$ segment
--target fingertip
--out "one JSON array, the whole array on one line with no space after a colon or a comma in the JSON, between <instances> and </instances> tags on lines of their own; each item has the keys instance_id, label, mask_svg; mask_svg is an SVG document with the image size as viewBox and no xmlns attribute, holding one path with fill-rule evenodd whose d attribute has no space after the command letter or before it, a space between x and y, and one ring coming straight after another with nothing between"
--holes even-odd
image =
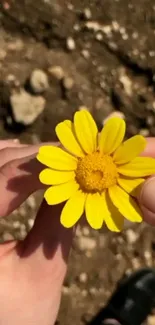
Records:
<instances>
[{"instance_id":1,"label":"fingertip","mask_svg":"<svg viewBox=\"0 0 155 325\"><path fill-rule=\"evenodd\" d=\"M142 186L139 196L138 200L139 200L140 207L142 211L144 219L144 221L145 221L151 225L155 226L155 176L152 177L146 180Z\"/></svg>"}]
</instances>

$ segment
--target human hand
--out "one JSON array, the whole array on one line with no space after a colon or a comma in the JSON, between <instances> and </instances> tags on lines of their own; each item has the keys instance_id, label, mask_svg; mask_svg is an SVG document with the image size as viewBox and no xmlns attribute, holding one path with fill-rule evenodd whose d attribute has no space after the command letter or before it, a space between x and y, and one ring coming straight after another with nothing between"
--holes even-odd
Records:
<instances>
[{"instance_id":1,"label":"human hand","mask_svg":"<svg viewBox=\"0 0 155 325\"><path fill-rule=\"evenodd\" d=\"M155 226L155 175L146 180L143 185L140 192L139 199L139 203L144 216L144 220L148 223L154 226ZM146 149L143 155L145 156L149 156L155 158L155 138L148 138L147 141L148 142L147 145Z\"/></svg>"},{"instance_id":2,"label":"human hand","mask_svg":"<svg viewBox=\"0 0 155 325\"><path fill-rule=\"evenodd\" d=\"M67 260L72 241L73 229L66 229L61 226L59 220L61 206L49 207L43 202L37 215L36 221L34 226L25 240L19 243L13 241L0 245L0 325L20 324L25 325L31 324L44 325L51 325L55 323L60 301L61 289L66 271ZM11 213L15 209L33 192L40 189L41 185L38 179L38 175L42 167L36 159L34 158L39 148L38 146L24 146L8 141L0 141L0 195L1 199L0 208L0 216L5 216Z\"/></svg>"},{"instance_id":3,"label":"human hand","mask_svg":"<svg viewBox=\"0 0 155 325\"><path fill-rule=\"evenodd\" d=\"M51 325L55 323L60 302L62 284L66 273L67 261L73 237L73 229L65 229L60 225L59 218L61 206L48 207L44 201L37 215L34 227L23 242L18 243L13 241L0 245L0 325L8 325L12 324L21 325L35 324L40 325ZM5 216L9 214L15 209L33 192L39 190L42 186L38 179L38 175L42 167L34 157L38 150L38 146L25 146L9 141L0 141L0 193L1 197L0 210L0 215ZM144 213L144 218L148 223L155 224L155 204L153 198L149 204L149 200L154 193L155 177L150 180L147 180L143 186L139 200L142 209ZM155 157L155 139L148 139L148 145L144 154ZM149 190L151 184L151 193Z\"/></svg>"}]
</instances>

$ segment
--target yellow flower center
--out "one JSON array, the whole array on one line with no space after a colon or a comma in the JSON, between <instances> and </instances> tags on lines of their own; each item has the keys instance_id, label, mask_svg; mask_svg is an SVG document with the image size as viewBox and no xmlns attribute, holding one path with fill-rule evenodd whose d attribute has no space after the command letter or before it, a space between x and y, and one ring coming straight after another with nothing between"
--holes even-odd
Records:
<instances>
[{"instance_id":1,"label":"yellow flower center","mask_svg":"<svg viewBox=\"0 0 155 325\"><path fill-rule=\"evenodd\" d=\"M80 184L81 188L87 192L101 192L105 189L116 184L117 176L117 171L116 166L113 161L112 157L108 155L104 155L97 151L84 157L79 159L76 172L76 178L78 183Z\"/></svg>"}]
</instances>

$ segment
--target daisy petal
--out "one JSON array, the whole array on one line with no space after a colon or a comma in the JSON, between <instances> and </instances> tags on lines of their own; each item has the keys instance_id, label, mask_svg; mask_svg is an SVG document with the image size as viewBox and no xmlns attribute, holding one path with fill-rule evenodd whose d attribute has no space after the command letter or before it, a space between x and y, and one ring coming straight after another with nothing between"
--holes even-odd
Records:
<instances>
[{"instance_id":1,"label":"daisy petal","mask_svg":"<svg viewBox=\"0 0 155 325\"><path fill-rule=\"evenodd\" d=\"M108 193L103 192L102 195L103 202L104 206L104 218L106 225L107 226L109 230L116 232L120 232L123 228L124 222L124 218L118 210L113 204L110 199Z\"/></svg>"},{"instance_id":2,"label":"daisy petal","mask_svg":"<svg viewBox=\"0 0 155 325\"><path fill-rule=\"evenodd\" d=\"M60 148L59 147L51 146L42 146L41 148L40 146L39 152L37 156L38 161L50 168L58 170L75 170L77 166L77 159Z\"/></svg>"},{"instance_id":3,"label":"daisy petal","mask_svg":"<svg viewBox=\"0 0 155 325\"><path fill-rule=\"evenodd\" d=\"M54 205L58 204L67 200L78 190L79 186L75 181L70 181L70 182L63 184L55 186L53 186L49 188L45 191L44 197L49 205Z\"/></svg>"},{"instance_id":4,"label":"daisy petal","mask_svg":"<svg viewBox=\"0 0 155 325\"><path fill-rule=\"evenodd\" d=\"M95 122L93 118L90 113L86 110L82 110L80 111L75 113L74 118L74 122L75 132L78 140L82 148L85 152L89 154L95 151L96 150L97 142L97 138L98 130Z\"/></svg>"},{"instance_id":5,"label":"daisy petal","mask_svg":"<svg viewBox=\"0 0 155 325\"><path fill-rule=\"evenodd\" d=\"M115 185L117 186L110 187L109 190L109 196L113 203L122 215L127 219L132 222L140 222L142 221L141 212L138 206L133 198L122 189L119 186Z\"/></svg>"},{"instance_id":6,"label":"daisy petal","mask_svg":"<svg viewBox=\"0 0 155 325\"><path fill-rule=\"evenodd\" d=\"M100 229L102 226L104 219L104 212L103 201L99 193L95 193L97 194L88 194L87 197L85 205L86 218L88 222L93 229Z\"/></svg>"},{"instance_id":7,"label":"daisy petal","mask_svg":"<svg viewBox=\"0 0 155 325\"><path fill-rule=\"evenodd\" d=\"M75 225L82 215L84 211L85 200L86 198L86 194L80 191L77 191L66 203L62 211L61 216L61 223L64 227L69 228Z\"/></svg>"},{"instance_id":8,"label":"daisy petal","mask_svg":"<svg viewBox=\"0 0 155 325\"><path fill-rule=\"evenodd\" d=\"M62 184L74 179L75 178L75 174L74 171L58 171L50 169L46 168L48 169L44 169L39 175L39 178L42 184L49 185L55 185Z\"/></svg>"},{"instance_id":9,"label":"daisy petal","mask_svg":"<svg viewBox=\"0 0 155 325\"><path fill-rule=\"evenodd\" d=\"M155 159L148 157L138 157L134 159L134 160L127 164L119 166L118 167L117 169L120 174L131 177L144 177L149 176L153 174L155 174Z\"/></svg>"},{"instance_id":10,"label":"daisy petal","mask_svg":"<svg viewBox=\"0 0 155 325\"><path fill-rule=\"evenodd\" d=\"M106 154L110 154L112 153L119 147L123 140L125 133L125 123L123 119L117 117L113 117L108 120L102 130L99 139L99 149L101 153Z\"/></svg>"},{"instance_id":11,"label":"daisy petal","mask_svg":"<svg viewBox=\"0 0 155 325\"><path fill-rule=\"evenodd\" d=\"M59 123L56 127L56 132L57 136L61 143L64 147L66 149L70 152L76 156L81 157L85 156L84 155L84 153L79 144L77 140L75 135L73 123L69 120L66 120L66 121Z\"/></svg>"},{"instance_id":12,"label":"daisy petal","mask_svg":"<svg viewBox=\"0 0 155 325\"><path fill-rule=\"evenodd\" d=\"M144 182L144 179L142 178L126 178L122 176L122 177L120 176L117 181L121 188L122 188L128 193L133 196L137 197L137 190L138 190L140 185Z\"/></svg>"},{"instance_id":13,"label":"daisy petal","mask_svg":"<svg viewBox=\"0 0 155 325\"><path fill-rule=\"evenodd\" d=\"M146 146L146 140L143 136L139 135L136 135L134 136L123 143L120 146L115 152L113 158L116 164L123 164L127 163L135 158L141 154L144 150Z\"/></svg>"}]
</instances>

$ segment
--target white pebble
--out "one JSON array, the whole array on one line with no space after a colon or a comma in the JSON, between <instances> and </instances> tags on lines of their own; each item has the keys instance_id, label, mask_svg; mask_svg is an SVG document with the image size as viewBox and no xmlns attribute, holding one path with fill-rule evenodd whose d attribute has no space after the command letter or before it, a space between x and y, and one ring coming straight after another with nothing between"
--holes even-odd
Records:
<instances>
[{"instance_id":1,"label":"white pebble","mask_svg":"<svg viewBox=\"0 0 155 325\"><path fill-rule=\"evenodd\" d=\"M128 39L128 35L127 34L123 34L122 37L123 40L127 40Z\"/></svg>"},{"instance_id":2,"label":"white pebble","mask_svg":"<svg viewBox=\"0 0 155 325\"><path fill-rule=\"evenodd\" d=\"M29 219L28 221L28 225L30 228L31 229L33 227L34 223L34 219Z\"/></svg>"},{"instance_id":3,"label":"white pebble","mask_svg":"<svg viewBox=\"0 0 155 325\"><path fill-rule=\"evenodd\" d=\"M120 27L119 23L116 21L112 21L112 27L114 31L119 31Z\"/></svg>"},{"instance_id":4,"label":"white pebble","mask_svg":"<svg viewBox=\"0 0 155 325\"><path fill-rule=\"evenodd\" d=\"M63 84L64 88L68 90L72 89L72 88L74 84L74 80L70 77L65 77L63 80Z\"/></svg>"},{"instance_id":5,"label":"white pebble","mask_svg":"<svg viewBox=\"0 0 155 325\"><path fill-rule=\"evenodd\" d=\"M86 19L88 20L91 19L92 15L90 8L85 8L83 13L84 13L85 20Z\"/></svg>"},{"instance_id":6,"label":"white pebble","mask_svg":"<svg viewBox=\"0 0 155 325\"><path fill-rule=\"evenodd\" d=\"M90 232L89 228L85 226L84 228L83 226L82 232L84 236L89 236Z\"/></svg>"},{"instance_id":7,"label":"white pebble","mask_svg":"<svg viewBox=\"0 0 155 325\"><path fill-rule=\"evenodd\" d=\"M82 56L86 59L89 59L90 58L90 54L88 50L87 49L83 49L81 52Z\"/></svg>"},{"instance_id":8,"label":"white pebble","mask_svg":"<svg viewBox=\"0 0 155 325\"><path fill-rule=\"evenodd\" d=\"M67 48L68 50L73 51L76 49L76 45L74 39L72 37L68 37L67 40L67 44L66 42Z\"/></svg>"},{"instance_id":9,"label":"white pebble","mask_svg":"<svg viewBox=\"0 0 155 325\"><path fill-rule=\"evenodd\" d=\"M31 87L34 92L34 93L38 94L43 92L47 90L49 86L48 79L48 78L45 72L39 69L37 69L33 71L30 77L30 83Z\"/></svg>"},{"instance_id":10,"label":"white pebble","mask_svg":"<svg viewBox=\"0 0 155 325\"><path fill-rule=\"evenodd\" d=\"M101 41L103 40L103 36L101 32L100 34L99 31L96 35L96 40Z\"/></svg>"},{"instance_id":11,"label":"white pebble","mask_svg":"<svg viewBox=\"0 0 155 325\"><path fill-rule=\"evenodd\" d=\"M150 134L148 129L143 128L143 129L140 130L139 134L145 137L148 137L149 135Z\"/></svg>"},{"instance_id":12,"label":"white pebble","mask_svg":"<svg viewBox=\"0 0 155 325\"><path fill-rule=\"evenodd\" d=\"M34 197L35 196L30 196L27 200L27 204L31 209L35 209L36 207L36 201Z\"/></svg>"},{"instance_id":13,"label":"white pebble","mask_svg":"<svg viewBox=\"0 0 155 325\"><path fill-rule=\"evenodd\" d=\"M91 250L94 250L96 247L97 243L96 243L95 239L88 237L81 236L78 241L78 245L80 250L82 251L89 250L87 251Z\"/></svg>"},{"instance_id":14,"label":"white pebble","mask_svg":"<svg viewBox=\"0 0 155 325\"><path fill-rule=\"evenodd\" d=\"M62 291L62 293L66 295L69 294L69 288L65 286L63 286Z\"/></svg>"},{"instance_id":15,"label":"white pebble","mask_svg":"<svg viewBox=\"0 0 155 325\"><path fill-rule=\"evenodd\" d=\"M48 70L49 73L57 79L60 80L62 80L64 76L64 71L61 66L52 66L54 67L50 67Z\"/></svg>"},{"instance_id":16,"label":"white pebble","mask_svg":"<svg viewBox=\"0 0 155 325\"><path fill-rule=\"evenodd\" d=\"M128 229L126 232L126 234L127 240L129 244L134 244L137 240L138 237L136 231L135 233L132 229Z\"/></svg>"},{"instance_id":17,"label":"white pebble","mask_svg":"<svg viewBox=\"0 0 155 325\"><path fill-rule=\"evenodd\" d=\"M94 296L94 294L95 296L97 292L97 288L93 287L89 289L90 294Z\"/></svg>"},{"instance_id":18,"label":"white pebble","mask_svg":"<svg viewBox=\"0 0 155 325\"><path fill-rule=\"evenodd\" d=\"M19 221L14 221L13 223L13 227L16 229L20 228L21 225Z\"/></svg>"},{"instance_id":19,"label":"white pebble","mask_svg":"<svg viewBox=\"0 0 155 325\"><path fill-rule=\"evenodd\" d=\"M86 283L86 282L88 278L87 274L83 272L83 274L82 272L79 276L79 281L82 283Z\"/></svg>"}]
</instances>

